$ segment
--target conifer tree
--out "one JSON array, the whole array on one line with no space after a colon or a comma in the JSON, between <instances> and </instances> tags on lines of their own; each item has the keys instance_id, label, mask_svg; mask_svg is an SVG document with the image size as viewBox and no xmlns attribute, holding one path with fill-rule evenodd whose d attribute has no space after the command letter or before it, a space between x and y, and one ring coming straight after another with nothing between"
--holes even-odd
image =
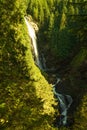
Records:
<instances>
[{"instance_id":1,"label":"conifer tree","mask_svg":"<svg viewBox=\"0 0 87 130\"><path fill-rule=\"evenodd\" d=\"M0 89L0 129L13 130L40 130L38 129L45 130L53 130L52 123L54 115L55 110L54 110L53 106L55 103L52 90L51 87L42 75L39 69L35 66L33 58L31 52L30 40L28 36L27 29L27 28L24 21L24 16L26 12L27 4L28 0L19 0L21 1L15 0L14 1L8 0L9 1L4 0L0 2L0 6L1 10L0 14L1 18L1 23L2 29L1 27L0 33L2 36L0 39L0 45L1 51L0 56L1 54L0 65L0 74L1 78Z\"/></svg>"},{"instance_id":2,"label":"conifer tree","mask_svg":"<svg viewBox=\"0 0 87 130\"><path fill-rule=\"evenodd\" d=\"M70 4L68 11L69 9L69 15L74 15L75 14L75 10L73 6L71 5Z\"/></svg>"},{"instance_id":3,"label":"conifer tree","mask_svg":"<svg viewBox=\"0 0 87 130\"><path fill-rule=\"evenodd\" d=\"M63 12L61 17L60 26L60 31L65 28L67 20L66 21L66 16L64 12Z\"/></svg>"},{"instance_id":4,"label":"conifer tree","mask_svg":"<svg viewBox=\"0 0 87 130\"><path fill-rule=\"evenodd\" d=\"M33 8L33 16L36 21L38 20L38 15L39 17L38 13L38 11L39 13L38 8Z\"/></svg>"},{"instance_id":5,"label":"conifer tree","mask_svg":"<svg viewBox=\"0 0 87 130\"><path fill-rule=\"evenodd\" d=\"M50 14L49 23L48 31L49 29L48 33L48 37L51 38L52 28L53 30L54 24L54 14L52 14L54 13Z\"/></svg>"}]
</instances>

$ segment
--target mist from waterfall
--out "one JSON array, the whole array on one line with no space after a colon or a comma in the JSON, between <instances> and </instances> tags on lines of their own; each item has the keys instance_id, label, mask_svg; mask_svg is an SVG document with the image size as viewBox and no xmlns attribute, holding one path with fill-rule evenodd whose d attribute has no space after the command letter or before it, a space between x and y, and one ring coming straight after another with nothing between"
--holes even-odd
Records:
<instances>
[{"instance_id":1,"label":"mist from waterfall","mask_svg":"<svg viewBox=\"0 0 87 130\"><path fill-rule=\"evenodd\" d=\"M25 16L24 20L25 19L26 26L27 26L29 37L30 37L32 41L33 47L35 58L36 63L39 68L42 69L42 68L39 57L39 53L38 52L36 38L37 40L36 36L35 31L33 27L27 19Z\"/></svg>"}]
</instances>

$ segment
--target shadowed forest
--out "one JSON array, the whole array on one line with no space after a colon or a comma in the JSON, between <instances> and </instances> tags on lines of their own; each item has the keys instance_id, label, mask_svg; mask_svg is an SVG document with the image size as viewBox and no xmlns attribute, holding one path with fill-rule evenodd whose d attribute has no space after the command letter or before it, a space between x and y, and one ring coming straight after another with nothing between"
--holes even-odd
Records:
<instances>
[{"instance_id":1,"label":"shadowed forest","mask_svg":"<svg viewBox=\"0 0 87 130\"><path fill-rule=\"evenodd\" d=\"M87 0L12 0L0 0L0 48L0 130L87 130ZM53 91L52 87L56 82L59 77L60 81L56 87L56 92L67 95L71 95L73 101L68 111L67 120L67 125L58 125L59 119L61 115L60 111L60 103L56 97ZM28 33L28 29L26 25L25 16L28 19L36 33L35 37L37 44L38 51L35 58L34 48L32 44L33 41L31 37Z\"/></svg>"}]
</instances>

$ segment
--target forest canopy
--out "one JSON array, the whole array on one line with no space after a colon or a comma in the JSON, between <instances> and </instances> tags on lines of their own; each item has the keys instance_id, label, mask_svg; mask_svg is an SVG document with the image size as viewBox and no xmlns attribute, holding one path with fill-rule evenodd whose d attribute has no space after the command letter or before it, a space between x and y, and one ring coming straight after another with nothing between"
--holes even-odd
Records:
<instances>
[{"instance_id":1,"label":"forest canopy","mask_svg":"<svg viewBox=\"0 0 87 130\"><path fill-rule=\"evenodd\" d=\"M4 0L0 0L0 27L1 25L0 34L0 129L3 130L58 130L56 129L65 130L75 129L78 130L86 130L87 126L86 119L87 121L86 105L87 107L87 45L87 0L12 0L14 1L8 0L9 1ZM68 85L68 90L72 97L75 103L72 106L71 112L69 116L71 122L74 122L69 126L57 128L54 123L56 119L59 115L58 109L59 105L54 96L52 88L52 82L50 82L51 74L44 72L36 65L32 53L31 40L28 35L28 31L24 20L24 16L31 16L34 22L38 24L39 30L37 34L38 47L40 51L40 57L42 51L45 56L47 67L54 69L55 68L56 73L60 75L66 85Z\"/></svg>"}]
</instances>

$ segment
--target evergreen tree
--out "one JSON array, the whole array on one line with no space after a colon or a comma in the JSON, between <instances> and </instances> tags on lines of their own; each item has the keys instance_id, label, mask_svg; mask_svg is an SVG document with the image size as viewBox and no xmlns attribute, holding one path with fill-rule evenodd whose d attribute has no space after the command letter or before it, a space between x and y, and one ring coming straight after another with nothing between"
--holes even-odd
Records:
<instances>
[{"instance_id":1,"label":"evergreen tree","mask_svg":"<svg viewBox=\"0 0 87 130\"><path fill-rule=\"evenodd\" d=\"M36 21L38 20L38 11L39 13L38 8L33 8L33 16Z\"/></svg>"},{"instance_id":2,"label":"evergreen tree","mask_svg":"<svg viewBox=\"0 0 87 130\"><path fill-rule=\"evenodd\" d=\"M2 29L1 27L0 33L2 37L0 39L0 46L1 50L0 55L1 55L0 64L0 79L1 77L0 90L0 129L13 130L29 130L27 129L34 130L40 130L38 129L45 130L53 130L52 124L55 110L54 110L53 106L55 103L52 91L50 86L42 75L39 69L35 66L33 58L31 53L30 40L28 36L27 29L24 21L24 17L26 10L28 2L27 0L19 0L21 1L15 0L14 1L8 0L9 1L4 0L0 2L0 6L1 10L0 14L1 18L1 23Z\"/></svg>"},{"instance_id":3,"label":"evergreen tree","mask_svg":"<svg viewBox=\"0 0 87 130\"><path fill-rule=\"evenodd\" d=\"M51 37L52 30L54 26L54 14L52 14L54 13L50 14L49 22L48 33L48 38L52 38Z\"/></svg>"},{"instance_id":4,"label":"evergreen tree","mask_svg":"<svg viewBox=\"0 0 87 130\"><path fill-rule=\"evenodd\" d=\"M65 13L63 11L62 17L61 15L60 27L60 31L64 29L66 25L66 21L67 22Z\"/></svg>"},{"instance_id":5,"label":"evergreen tree","mask_svg":"<svg viewBox=\"0 0 87 130\"><path fill-rule=\"evenodd\" d=\"M68 10L69 10L68 14L70 15L74 15L75 14L75 10L73 6L71 5L70 5Z\"/></svg>"}]
</instances>

